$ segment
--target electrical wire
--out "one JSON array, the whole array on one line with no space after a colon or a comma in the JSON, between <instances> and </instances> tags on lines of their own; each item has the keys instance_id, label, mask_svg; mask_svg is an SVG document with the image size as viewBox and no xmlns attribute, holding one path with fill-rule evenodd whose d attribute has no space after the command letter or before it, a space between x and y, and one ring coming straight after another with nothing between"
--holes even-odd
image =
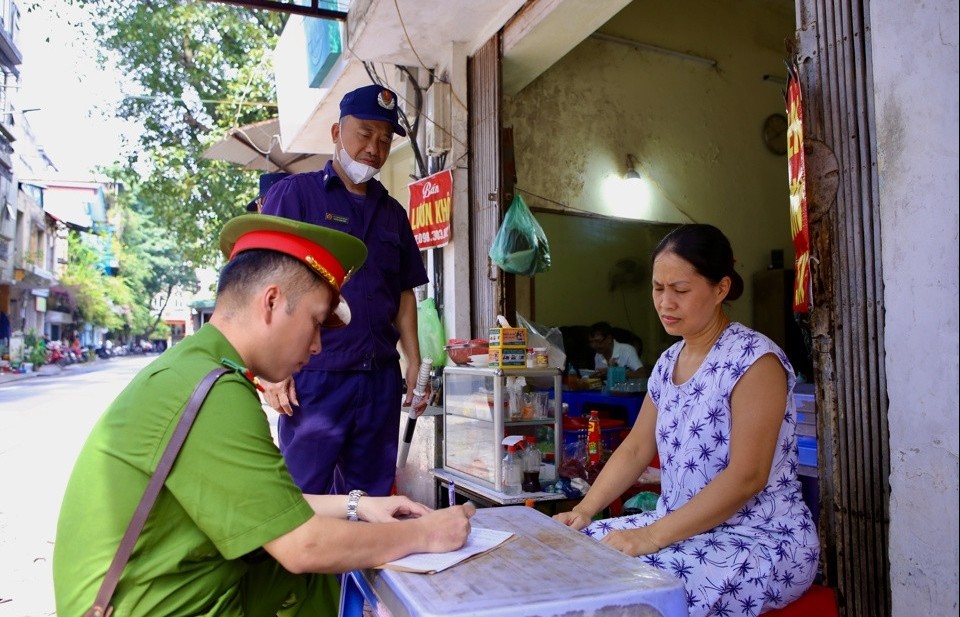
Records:
<instances>
[{"instance_id":1,"label":"electrical wire","mask_svg":"<svg viewBox=\"0 0 960 617\"><path fill-rule=\"evenodd\" d=\"M403 15L400 14L400 4L398 0L393 0L393 5L397 12L397 18L400 22L400 29L403 30L403 36L417 60L424 69L433 73L432 69L428 69L420 57L407 29L407 25L403 21ZM464 111L468 111L466 106L453 90L453 86L448 82L441 80L437 80L450 86L450 95ZM466 147L466 144L459 140L443 127L438 124L434 123L436 127L443 131L462 146Z\"/></svg>"}]
</instances>

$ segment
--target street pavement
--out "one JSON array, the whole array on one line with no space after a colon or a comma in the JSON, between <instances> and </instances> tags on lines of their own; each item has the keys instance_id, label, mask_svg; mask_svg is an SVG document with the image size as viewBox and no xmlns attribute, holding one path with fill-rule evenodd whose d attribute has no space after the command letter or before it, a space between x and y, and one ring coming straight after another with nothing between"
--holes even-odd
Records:
<instances>
[{"instance_id":1,"label":"street pavement","mask_svg":"<svg viewBox=\"0 0 960 617\"><path fill-rule=\"evenodd\" d=\"M52 578L52 557L57 517L64 489L77 455L91 428L105 408L138 371L158 356L152 354L144 356L127 356L95 361L88 365L73 365L54 375L6 376L0 381L0 617L38 617L55 615Z\"/></svg>"}]
</instances>

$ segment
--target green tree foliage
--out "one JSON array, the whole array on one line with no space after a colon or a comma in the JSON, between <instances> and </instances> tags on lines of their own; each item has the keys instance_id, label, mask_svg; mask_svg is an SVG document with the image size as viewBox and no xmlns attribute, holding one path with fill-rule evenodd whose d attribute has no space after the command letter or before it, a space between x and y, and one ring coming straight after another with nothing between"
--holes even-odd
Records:
<instances>
[{"instance_id":1,"label":"green tree foliage","mask_svg":"<svg viewBox=\"0 0 960 617\"><path fill-rule=\"evenodd\" d=\"M239 213L256 192L256 174L233 164L203 159L201 153L231 128L276 116L271 56L286 17L280 13L196 0L161 0L122 2L115 0L71 0L90 11L97 38L89 42L103 50L103 61L112 60L139 91L130 93L116 112L120 117L140 123L144 128L136 148L122 165L139 175L141 214L154 217L190 261L197 264L211 264L217 259L216 236L224 222Z\"/></svg>"},{"instance_id":2,"label":"green tree foliage","mask_svg":"<svg viewBox=\"0 0 960 617\"><path fill-rule=\"evenodd\" d=\"M121 328L125 323L114 309L115 305L111 295L117 292L117 281L113 281L111 277L104 274L100 267L100 258L98 252L81 238L79 233L71 231L68 238L69 261L60 280L62 285L69 287L72 291L76 305L75 310L80 321L111 329Z\"/></svg>"},{"instance_id":3,"label":"green tree foliage","mask_svg":"<svg viewBox=\"0 0 960 617\"><path fill-rule=\"evenodd\" d=\"M117 245L115 249L119 253L120 269L120 279L131 295L130 310L127 324L132 334L150 338L156 334L166 302L177 287L191 293L197 290L198 284L193 263L186 259L183 252L167 230L157 225L147 202L143 201L143 187L133 179L129 179L125 191L120 194L115 205L117 225ZM152 310L152 299L158 295L165 300L157 310Z\"/></svg>"}]
</instances>

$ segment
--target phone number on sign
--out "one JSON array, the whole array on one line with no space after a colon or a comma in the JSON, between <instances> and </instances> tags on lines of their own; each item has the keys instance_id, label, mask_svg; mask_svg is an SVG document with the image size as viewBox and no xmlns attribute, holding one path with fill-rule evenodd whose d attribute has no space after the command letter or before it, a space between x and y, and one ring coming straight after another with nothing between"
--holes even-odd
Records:
<instances>
[{"instance_id":1,"label":"phone number on sign","mask_svg":"<svg viewBox=\"0 0 960 617\"><path fill-rule=\"evenodd\" d=\"M447 241L449 234L449 229L439 229L437 230L426 231L415 233L415 239L417 244L421 244L433 242L438 242Z\"/></svg>"}]
</instances>

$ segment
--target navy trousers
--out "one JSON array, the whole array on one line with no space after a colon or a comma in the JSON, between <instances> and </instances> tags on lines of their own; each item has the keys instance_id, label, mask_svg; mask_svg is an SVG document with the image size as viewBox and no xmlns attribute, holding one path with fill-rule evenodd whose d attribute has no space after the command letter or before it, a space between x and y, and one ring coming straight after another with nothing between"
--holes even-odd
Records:
<instances>
[{"instance_id":1,"label":"navy trousers","mask_svg":"<svg viewBox=\"0 0 960 617\"><path fill-rule=\"evenodd\" d=\"M279 435L280 447L295 482L305 494L344 494L350 490L361 489L374 496L390 495L395 479L402 397L402 375L398 364L366 371L302 371L294 377L300 406L291 418L282 414L279 419Z\"/></svg>"}]
</instances>

